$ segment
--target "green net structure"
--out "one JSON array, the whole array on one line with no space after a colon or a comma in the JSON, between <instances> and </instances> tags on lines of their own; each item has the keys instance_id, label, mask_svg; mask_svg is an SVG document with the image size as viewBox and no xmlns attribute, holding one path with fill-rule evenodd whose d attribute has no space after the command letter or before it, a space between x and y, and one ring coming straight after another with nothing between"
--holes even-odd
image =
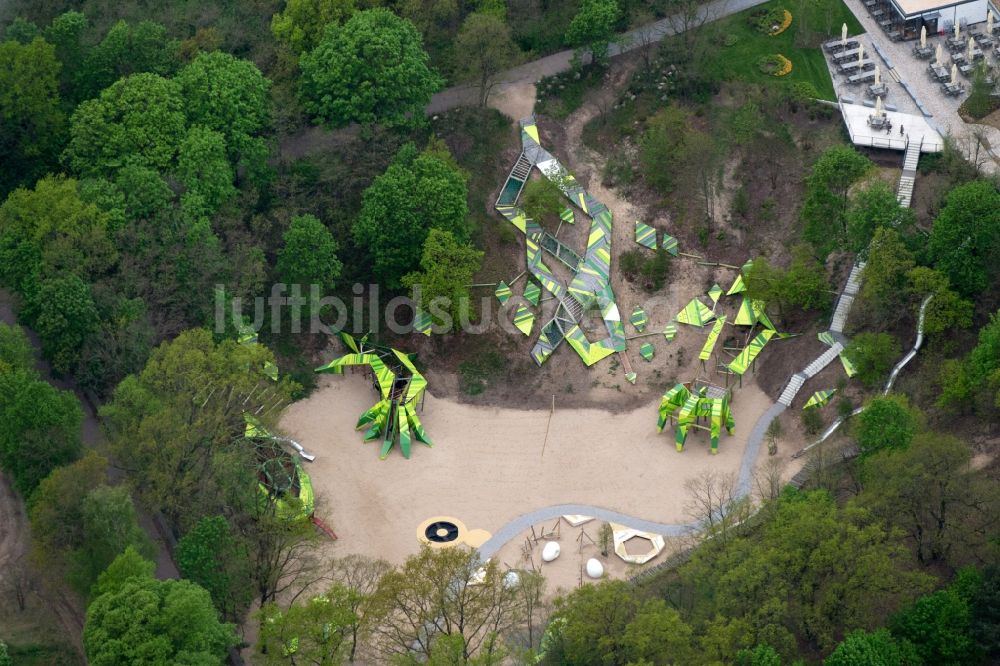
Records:
<instances>
[{"instance_id":1,"label":"green net structure","mask_svg":"<svg viewBox=\"0 0 1000 666\"><path fill-rule=\"evenodd\" d=\"M258 487L260 494L275 503L276 509L282 516L291 519L300 518L305 519L312 516L315 508L315 500L310 477L303 469L298 457L288 452L284 445L285 440L274 435L263 426L259 420L249 414L244 414L245 428L243 439L254 446L257 463Z\"/></svg>"},{"instance_id":2,"label":"green net structure","mask_svg":"<svg viewBox=\"0 0 1000 666\"><path fill-rule=\"evenodd\" d=\"M366 338L357 341L349 334L341 332L339 336L351 352L315 369L317 373L341 374L347 366L369 366L373 375L373 384L381 399L361 415L356 425L357 429L365 428L364 441L381 440L380 458L385 459L396 444L405 458L409 458L411 453L411 443L415 440L429 447L433 445L417 414L417 408L425 394L427 381L413 364L410 356L400 351L368 342Z\"/></svg>"}]
</instances>

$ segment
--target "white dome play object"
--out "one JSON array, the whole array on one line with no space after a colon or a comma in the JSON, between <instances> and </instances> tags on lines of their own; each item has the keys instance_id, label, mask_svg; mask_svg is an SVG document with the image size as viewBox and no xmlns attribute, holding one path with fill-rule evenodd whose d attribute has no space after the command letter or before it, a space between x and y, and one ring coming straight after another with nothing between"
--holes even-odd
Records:
<instances>
[{"instance_id":1,"label":"white dome play object","mask_svg":"<svg viewBox=\"0 0 1000 666\"><path fill-rule=\"evenodd\" d=\"M503 580L504 582L504 586L509 589L515 588L520 582L520 577L517 571L510 570L506 573Z\"/></svg>"},{"instance_id":2,"label":"white dome play object","mask_svg":"<svg viewBox=\"0 0 1000 666\"><path fill-rule=\"evenodd\" d=\"M550 541L545 543L542 553L542 560L546 562L550 562L556 559L560 554L560 545L556 542Z\"/></svg>"},{"instance_id":3,"label":"white dome play object","mask_svg":"<svg viewBox=\"0 0 1000 666\"><path fill-rule=\"evenodd\" d=\"M603 578L604 568L601 562L595 558L590 558L586 564L586 570L587 574L590 578L597 579Z\"/></svg>"}]
</instances>

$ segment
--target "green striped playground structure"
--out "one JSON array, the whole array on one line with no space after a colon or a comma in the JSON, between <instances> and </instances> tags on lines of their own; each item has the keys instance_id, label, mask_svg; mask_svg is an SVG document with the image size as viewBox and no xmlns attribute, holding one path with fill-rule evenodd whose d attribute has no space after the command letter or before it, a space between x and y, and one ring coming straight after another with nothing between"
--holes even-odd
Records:
<instances>
[{"instance_id":1,"label":"green striped playground structure","mask_svg":"<svg viewBox=\"0 0 1000 666\"><path fill-rule=\"evenodd\" d=\"M664 233L661 247L670 254L675 257L677 257L679 253L678 241L673 237L668 234Z\"/></svg>"},{"instance_id":2,"label":"green striped playground structure","mask_svg":"<svg viewBox=\"0 0 1000 666\"><path fill-rule=\"evenodd\" d=\"M651 226L639 221L635 221L635 239L638 244L650 249L656 249L656 230Z\"/></svg>"},{"instance_id":3,"label":"green striped playground structure","mask_svg":"<svg viewBox=\"0 0 1000 666\"><path fill-rule=\"evenodd\" d=\"M536 314L523 304L519 304L514 314L513 321L514 325L526 336L530 336L533 326Z\"/></svg>"},{"instance_id":4,"label":"green striped playground structure","mask_svg":"<svg viewBox=\"0 0 1000 666\"><path fill-rule=\"evenodd\" d=\"M639 333L643 332L647 325L649 320L647 314L640 306L636 306L633 311L630 317L630 323L636 328Z\"/></svg>"},{"instance_id":5,"label":"green striped playground structure","mask_svg":"<svg viewBox=\"0 0 1000 666\"><path fill-rule=\"evenodd\" d=\"M501 280L498 284L494 292L499 302L503 305L505 305L512 295L512 290L508 284L505 281Z\"/></svg>"},{"instance_id":6,"label":"green striped playground structure","mask_svg":"<svg viewBox=\"0 0 1000 666\"><path fill-rule=\"evenodd\" d=\"M668 343L673 341L676 336L677 332L677 326L671 323L666 325L663 331L663 335L665 339Z\"/></svg>"},{"instance_id":7,"label":"green striped playground structure","mask_svg":"<svg viewBox=\"0 0 1000 666\"><path fill-rule=\"evenodd\" d=\"M655 349L653 344L649 342L644 342L640 347L639 353L642 358L648 362L654 358L655 353Z\"/></svg>"},{"instance_id":8,"label":"green striped playground structure","mask_svg":"<svg viewBox=\"0 0 1000 666\"><path fill-rule=\"evenodd\" d=\"M695 296L674 318L677 322L699 327L702 327L716 317L710 309Z\"/></svg>"},{"instance_id":9,"label":"green striped playground structure","mask_svg":"<svg viewBox=\"0 0 1000 666\"><path fill-rule=\"evenodd\" d=\"M523 294L525 299L534 306L538 306L541 290L540 286L532 280L528 280Z\"/></svg>"},{"instance_id":10,"label":"green striped playground structure","mask_svg":"<svg viewBox=\"0 0 1000 666\"><path fill-rule=\"evenodd\" d=\"M837 389L829 389L815 392L804 405L803 409L822 407L827 405L832 397L835 393Z\"/></svg>"}]
</instances>

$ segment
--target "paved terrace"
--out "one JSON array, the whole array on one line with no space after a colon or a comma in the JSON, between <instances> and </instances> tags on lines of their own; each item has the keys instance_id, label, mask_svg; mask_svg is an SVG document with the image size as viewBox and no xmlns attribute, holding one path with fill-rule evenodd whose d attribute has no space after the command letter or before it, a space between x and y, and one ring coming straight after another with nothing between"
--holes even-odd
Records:
<instances>
[{"instance_id":1,"label":"paved terrace","mask_svg":"<svg viewBox=\"0 0 1000 666\"><path fill-rule=\"evenodd\" d=\"M927 71L928 61L919 59L911 52L917 41L895 42L890 40L872 18L860 0L843 0L868 33L862 38L867 48L873 45L871 58L882 67L883 81L891 85L886 101L895 106L900 112L921 113L932 128L954 139L970 159L974 158L976 141L973 132L980 132L988 143L989 151L980 151L979 167L988 172L997 172L1000 155L1000 130L989 126L965 123L958 115L957 110L966 95L955 97L945 96L939 83L931 79ZM843 77L834 75L834 84L839 94L842 90L859 102L863 99L866 86L850 87L843 84ZM929 36L927 42L933 49L949 35ZM951 64L949 51L944 44L945 60L949 69ZM989 63L997 62L991 52L986 56ZM983 32L985 22L971 26ZM960 76L960 81L968 88L969 80ZM898 136L897 119L892 119L893 127ZM900 119L903 125L907 125L907 120ZM914 102L914 97L922 108ZM966 31L962 36L969 37Z\"/></svg>"}]
</instances>

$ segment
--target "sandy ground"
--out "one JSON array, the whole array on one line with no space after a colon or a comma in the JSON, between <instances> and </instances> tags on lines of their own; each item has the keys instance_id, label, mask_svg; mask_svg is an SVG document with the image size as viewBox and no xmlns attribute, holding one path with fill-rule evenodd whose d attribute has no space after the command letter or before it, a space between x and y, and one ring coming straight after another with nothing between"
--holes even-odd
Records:
<instances>
[{"instance_id":1,"label":"sandy ground","mask_svg":"<svg viewBox=\"0 0 1000 666\"><path fill-rule=\"evenodd\" d=\"M415 532L422 521L439 514L460 518L468 528L492 532L529 510L565 503L584 503L663 523L686 522L684 481L709 471L736 472L752 425L772 401L751 382L736 392L733 404L737 428L735 436L723 436L717 456L708 455L708 433L693 430L684 453L675 452L671 433L655 433L656 401L630 412L613 414L597 409L561 410L520 410L472 406L428 395L421 419L435 443L433 450L417 444L409 461L394 449L386 460L379 460L377 443L364 444L353 426L358 416L377 398L362 375L325 376L311 397L287 408L280 429L318 457L308 467L318 499L317 514L331 525L340 539L330 547L331 556L361 553L400 562L420 548ZM780 452L781 458L791 454L796 447L790 442Z\"/></svg>"}]
</instances>

